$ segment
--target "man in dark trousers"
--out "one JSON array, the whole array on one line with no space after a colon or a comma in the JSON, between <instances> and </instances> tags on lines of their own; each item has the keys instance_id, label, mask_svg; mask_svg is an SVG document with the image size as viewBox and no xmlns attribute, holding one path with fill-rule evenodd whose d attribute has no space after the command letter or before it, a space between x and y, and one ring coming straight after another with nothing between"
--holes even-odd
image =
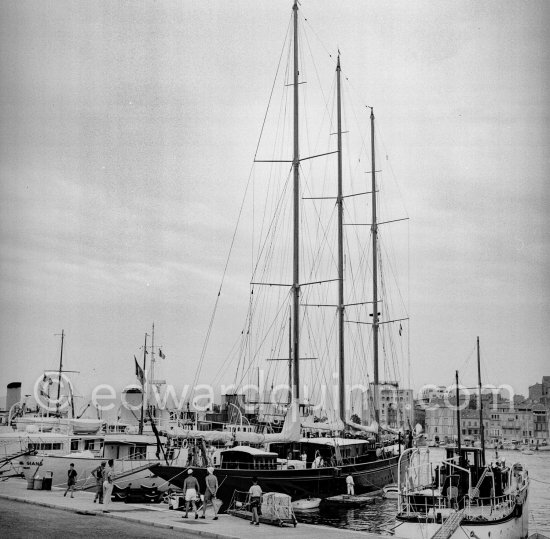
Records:
<instances>
[{"instance_id":1,"label":"man in dark trousers","mask_svg":"<svg viewBox=\"0 0 550 539\"><path fill-rule=\"evenodd\" d=\"M94 498L93 503L99 502L99 504L103 504L103 489L104 471L106 464L104 460L92 473L96 479L96 483L97 489L96 495Z\"/></svg>"}]
</instances>

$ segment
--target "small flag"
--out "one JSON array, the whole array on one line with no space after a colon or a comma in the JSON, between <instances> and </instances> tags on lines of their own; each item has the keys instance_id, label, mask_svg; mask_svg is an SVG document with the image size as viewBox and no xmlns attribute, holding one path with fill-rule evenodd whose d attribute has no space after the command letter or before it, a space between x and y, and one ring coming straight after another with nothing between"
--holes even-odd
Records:
<instances>
[{"instance_id":1,"label":"small flag","mask_svg":"<svg viewBox=\"0 0 550 539\"><path fill-rule=\"evenodd\" d=\"M401 337L402 331L402 326L400 323L399 330L399 334Z\"/></svg>"},{"instance_id":2,"label":"small flag","mask_svg":"<svg viewBox=\"0 0 550 539\"><path fill-rule=\"evenodd\" d=\"M165 359L165 354L161 351L163 350L159 349L159 356L161 359Z\"/></svg>"},{"instance_id":3,"label":"small flag","mask_svg":"<svg viewBox=\"0 0 550 539\"><path fill-rule=\"evenodd\" d=\"M135 373L142 386L144 385L144 374L143 370L140 365L139 365L135 356L134 355L135 365Z\"/></svg>"}]
</instances>

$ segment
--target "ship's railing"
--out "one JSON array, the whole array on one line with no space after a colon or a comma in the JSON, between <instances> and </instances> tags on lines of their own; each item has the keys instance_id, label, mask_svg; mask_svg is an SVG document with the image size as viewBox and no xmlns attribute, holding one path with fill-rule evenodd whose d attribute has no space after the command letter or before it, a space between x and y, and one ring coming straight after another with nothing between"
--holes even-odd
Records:
<instances>
[{"instance_id":1,"label":"ship's railing","mask_svg":"<svg viewBox=\"0 0 550 539\"><path fill-rule=\"evenodd\" d=\"M259 470L276 470L285 469L286 465L283 465L283 463L273 462L260 462L256 461L252 462L248 461L227 461L223 460L223 468L234 469Z\"/></svg>"},{"instance_id":2,"label":"ship's railing","mask_svg":"<svg viewBox=\"0 0 550 539\"><path fill-rule=\"evenodd\" d=\"M511 493L502 496L494 497L475 498L467 502L466 507L466 515L469 517L483 518L489 520L502 517L512 511L516 503L516 493Z\"/></svg>"},{"instance_id":3,"label":"ship's railing","mask_svg":"<svg viewBox=\"0 0 550 539\"><path fill-rule=\"evenodd\" d=\"M454 497L449 491L444 497L441 493L443 486L442 473L434 474L433 464L430 460L428 451L421 451L417 448L410 448L403 452L399 460L398 469L398 503L399 511L409 514L413 512L421 512L436 511L441 509L455 507L466 502L458 499L458 491ZM452 475L453 471L464 477L468 477L468 492L472 491L472 479L470 470L460 466L451 459L446 459L441 464L447 467L450 473L446 476ZM418 497L419 492L428 490L432 492L429 496ZM450 487L457 487L451 483Z\"/></svg>"}]
</instances>

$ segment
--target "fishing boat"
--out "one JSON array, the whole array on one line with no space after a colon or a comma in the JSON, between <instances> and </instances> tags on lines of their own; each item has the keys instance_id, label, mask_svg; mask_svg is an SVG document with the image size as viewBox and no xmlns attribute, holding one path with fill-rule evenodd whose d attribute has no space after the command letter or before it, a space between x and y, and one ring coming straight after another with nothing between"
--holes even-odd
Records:
<instances>
[{"instance_id":1,"label":"fishing boat","mask_svg":"<svg viewBox=\"0 0 550 539\"><path fill-rule=\"evenodd\" d=\"M300 153L299 118L300 88L303 82L298 35L299 7L295 0L291 17L289 57L288 77L281 86L287 87L289 106L280 109L292 111L292 156L280 149L278 158L266 160L255 157L255 163L285 164L281 177L287 177L276 206L279 211L285 197L289 199L292 215L274 217L259 250L259 256L269 256L272 264L292 258L292 284L283 284L286 274L280 269L278 282L264 270L263 262L256 263L251 281L250 308L242 339L250 339L254 333L250 320L259 310L268 308L257 298L265 290L286 288L290 292L279 295L280 302L269 324L269 328L279 325L286 336L286 313L290 312L288 356L266 358L288 362L288 384L290 392L284 426L280 432L207 432L191 429L173 433L174 445L198 441L205 458L207 444L217 444L215 471L219 484L218 496L228 503L233 493L256 476L263 490L287 494L294 500L335 496L346 492L346 477L352 475L357 494L380 489L395 480L400 449L399 431L380 424L380 387L383 383L379 376L379 337L383 328L399 338L407 317L390 318L388 305L384 302L385 314L381 314L385 286L381 286L379 232L377 168L375 162L375 118L373 108L369 107L370 154L364 158L370 165L367 192L345 194L343 187L343 139L340 53L333 64L336 94L335 132L326 131L328 143L326 150L303 158ZM329 199L335 202L334 233L321 228L316 235L324 239L329 235L335 241L322 254L331 261L335 278L322 277L317 261L305 280L300 265L300 256L303 252L300 208L303 203L302 166L317 159L328 162L326 175L338 179L331 187L334 197L310 197L319 201ZM314 419L306 413L311 404L302 393L300 364L317 358L299 352L305 343L323 353L324 343L330 339L335 351L328 354L337 357L338 391L333 403L334 416ZM373 365L373 381L368 383L371 416L363 419L363 424L352 422L347 408L345 327L349 324L357 328L357 341L371 346ZM371 233L360 252L363 273L372 271L372 280L363 285L363 274L346 282L344 263L345 242L343 233L344 224L344 199L366 194L371 201L369 229ZM317 329L308 312L317 308L332 312L333 330L320 331L316 337L301 338L303 331ZM186 475L186 467L158 464L151 468L153 473L181 488ZM288 233L288 255L277 252L271 235L282 221L293 224ZM195 477L202 481L206 474L205 465L193 466ZM241 346L249 351L256 342L262 343L267 339L260 337ZM317 287L324 288L313 300L309 290ZM361 368L365 369L366 345L361 353ZM371 252L372 266L364 260L367 249ZM271 347L284 350L281 339ZM353 292L361 296L356 302L349 299ZM292 185L292 196L288 195L286 187ZM344 282L350 284L345 295ZM262 310L263 321L269 316ZM365 327L371 332L367 339Z\"/></svg>"},{"instance_id":2,"label":"fishing boat","mask_svg":"<svg viewBox=\"0 0 550 539\"><path fill-rule=\"evenodd\" d=\"M483 410L481 395L480 352L478 337L477 346L481 447L464 447L461 442L460 408L457 404L457 423L458 427L457 446L446 448L446 458L438 463L432 462L430 452L415 448L406 450L401 456L399 463L397 528L400 536L412 539L428 537L454 539L463 537L521 539L528 537L528 527L529 515L528 506L529 474L520 462L508 467L504 461L498 460L494 463L487 463L485 457ZM460 403L457 370L456 375L456 402Z\"/></svg>"}]
</instances>

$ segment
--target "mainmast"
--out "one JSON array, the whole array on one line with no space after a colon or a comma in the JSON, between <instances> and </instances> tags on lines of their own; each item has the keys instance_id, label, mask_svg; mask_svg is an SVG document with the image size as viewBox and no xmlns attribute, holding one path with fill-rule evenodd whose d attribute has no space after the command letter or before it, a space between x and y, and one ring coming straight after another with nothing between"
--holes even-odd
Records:
<instances>
[{"instance_id":1,"label":"mainmast","mask_svg":"<svg viewBox=\"0 0 550 539\"><path fill-rule=\"evenodd\" d=\"M340 57L338 54L337 67L337 117L338 171L338 192L337 196L338 216L338 310L339 342L339 408L341 421L345 421L345 384L344 329L344 290L343 259L343 204L342 181L342 139L341 116L341 93L340 78L341 74Z\"/></svg>"},{"instance_id":2,"label":"mainmast","mask_svg":"<svg viewBox=\"0 0 550 539\"><path fill-rule=\"evenodd\" d=\"M58 378L57 403L56 401L57 413L59 415L60 395L62 381L63 357L64 335L64 330L62 329L61 337L60 358Z\"/></svg>"},{"instance_id":3,"label":"mainmast","mask_svg":"<svg viewBox=\"0 0 550 539\"><path fill-rule=\"evenodd\" d=\"M293 10L294 28L294 76L293 80L294 98L294 131L293 166L294 230L293 261L293 357L294 367L293 378L294 398L299 401L300 392L299 387L299 345L300 337L299 333L300 313L299 254L299 199L300 195L299 172L299 97L298 91L299 87L298 79L299 77L298 54L298 1L294 0Z\"/></svg>"},{"instance_id":4,"label":"mainmast","mask_svg":"<svg viewBox=\"0 0 550 539\"><path fill-rule=\"evenodd\" d=\"M372 273L373 279L373 339L374 387L373 396L375 415L375 420L379 422L379 400L378 396L379 374L379 367L378 369L379 357L378 332L379 332L378 293L378 268L377 235L378 228L377 221L376 189L375 146L374 119L373 106L371 109L370 119L371 127L371 174L372 208L372 225L371 223L373 267Z\"/></svg>"},{"instance_id":5,"label":"mainmast","mask_svg":"<svg viewBox=\"0 0 550 539\"><path fill-rule=\"evenodd\" d=\"M477 337L477 357L478 379L478 387L479 409L480 433L480 438L482 453L482 464L486 463L485 462L485 450L484 431L483 414L482 391L481 375L480 362L480 344L479 337Z\"/></svg>"}]
</instances>

